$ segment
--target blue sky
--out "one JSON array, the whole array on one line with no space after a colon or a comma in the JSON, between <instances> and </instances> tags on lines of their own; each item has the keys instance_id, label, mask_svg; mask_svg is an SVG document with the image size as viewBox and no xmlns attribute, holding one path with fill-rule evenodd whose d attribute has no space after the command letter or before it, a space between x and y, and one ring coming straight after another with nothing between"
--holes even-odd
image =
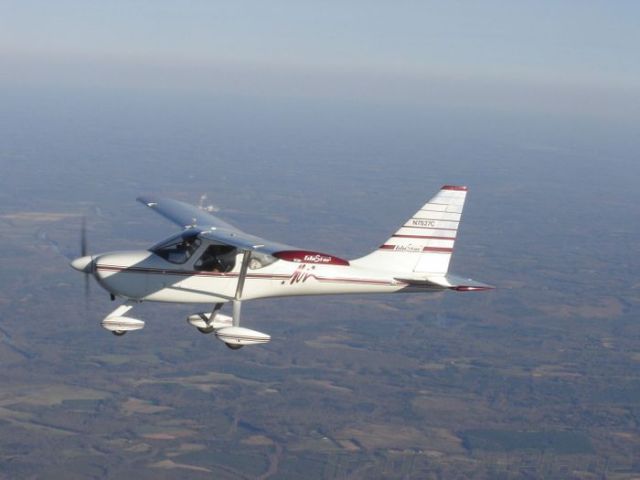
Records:
<instances>
[{"instance_id":1,"label":"blue sky","mask_svg":"<svg viewBox=\"0 0 640 480\"><path fill-rule=\"evenodd\" d=\"M358 96L393 100L465 96L497 100L503 93L516 102L528 92L550 104L571 99L567 109L595 96L620 101L639 90L640 1L449 1L231 1L172 1L160 0L60 1L6 0L0 3L0 60L4 65L0 83L17 84L205 89L267 95Z\"/></svg>"}]
</instances>

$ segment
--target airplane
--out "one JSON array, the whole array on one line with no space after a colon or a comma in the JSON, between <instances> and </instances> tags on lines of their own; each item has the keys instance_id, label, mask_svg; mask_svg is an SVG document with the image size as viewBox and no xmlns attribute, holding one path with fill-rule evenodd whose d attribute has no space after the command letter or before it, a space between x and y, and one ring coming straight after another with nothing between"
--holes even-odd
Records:
<instances>
[{"instance_id":1,"label":"airplane","mask_svg":"<svg viewBox=\"0 0 640 480\"><path fill-rule=\"evenodd\" d=\"M72 268L94 278L110 295L111 299L121 298L125 301L102 320L101 326L118 336L144 328L145 322L127 315L134 305L144 301L207 304L213 304L211 310L190 315L186 321L203 333L212 333L231 349L270 342L270 335L240 326L242 302L253 299L307 295L430 292L449 290L463 292L491 290L492 286L448 273L450 263L467 192L465 186L445 185L377 249L359 258L347 260L334 255L299 248L267 240L244 232L201 208L168 198L141 196L137 200L180 227L179 232L145 250L121 251L92 255L87 254L85 227L83 222L81 242L82 255L70 262ZM227 302L232 304L231 316L222 314L220 310Z\"/></svg>"}]
</instances>

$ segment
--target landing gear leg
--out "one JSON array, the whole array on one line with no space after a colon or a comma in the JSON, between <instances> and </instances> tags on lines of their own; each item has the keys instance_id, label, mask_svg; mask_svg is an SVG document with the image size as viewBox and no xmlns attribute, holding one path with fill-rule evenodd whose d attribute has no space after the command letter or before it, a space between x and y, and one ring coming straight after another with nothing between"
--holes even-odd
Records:
<instances>
[{"instance_id":1,"label":"landing gear leg","mask_svg":"<svg viewBox=\"0 0 640 480\"><path fill-rule=\"evenodd\" d=\"M232 329L238 329L240 322L242 295L245 281L251 256L251 250L245 250L242 251L243 256L234 298L232 305ZM236 350L241 348L245 345L242 343L232 343L232 341L225 341L224 329L222 329L218 335L218 338L224 342L229 349Z\"/></svg>"},{"instance_id":2,"label":"landing gear leg","mask_svg":"<svg viewBox=\"0 0 640 480\"><path fill-rule=\"evenodd\" d=\"M198 331L204 334L208 334L214 332L214 327L212 326L216 313L223 305L223 303L216 303L208 319L207 320L206 315L201 315L201 318L207 323L207 327L197 327Z\"/></svg>"}]
</instances>

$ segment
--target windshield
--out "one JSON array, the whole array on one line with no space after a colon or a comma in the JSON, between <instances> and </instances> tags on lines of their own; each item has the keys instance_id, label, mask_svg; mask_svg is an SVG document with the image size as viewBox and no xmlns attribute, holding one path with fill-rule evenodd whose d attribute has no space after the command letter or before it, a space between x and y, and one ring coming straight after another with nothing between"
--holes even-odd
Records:
<instances>
[{"instance_id":1,"label":"windshield","mask_svg":"<svg viewBox=\"0 0 640 480\"><path fill-rule=\"evenodd\" d=\"M199 247L201 242L198 237L199 231L187 231L172 237L152 247L150 250L157 255L174 264L183 264L188 260Z\"/></svg>"}]
</instances>

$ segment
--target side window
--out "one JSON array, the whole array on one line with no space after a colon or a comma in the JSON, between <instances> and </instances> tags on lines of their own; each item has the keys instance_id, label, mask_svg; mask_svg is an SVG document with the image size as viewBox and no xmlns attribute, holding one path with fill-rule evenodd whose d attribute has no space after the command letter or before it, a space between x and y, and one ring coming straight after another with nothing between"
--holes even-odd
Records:
<instances>
[{"instance_id":1,"label":"side window","mask_svg":"<svg viewBox=\"0 0 640 480\"><path fill-rule=\"evenodd\" d=\"M194 263L194 269L198 271L223 272L228 272L232 270L235 265L236 255L236 248L228 245L210 245L203 253L199 259Z\"/></svg>"},{"instance_id":2,"label":"side window","mask_svg":"<svg viewBox=\"0 0 640 480\"><path fill-rule=\"evenodd\" d=\"M251 270L255 270L263 268L277 261L277 258L273 257L273 256L262 253L256 252L255 251L251 253L251 258L249 262L248 268Z\"/></svg>"}]
</instances>

